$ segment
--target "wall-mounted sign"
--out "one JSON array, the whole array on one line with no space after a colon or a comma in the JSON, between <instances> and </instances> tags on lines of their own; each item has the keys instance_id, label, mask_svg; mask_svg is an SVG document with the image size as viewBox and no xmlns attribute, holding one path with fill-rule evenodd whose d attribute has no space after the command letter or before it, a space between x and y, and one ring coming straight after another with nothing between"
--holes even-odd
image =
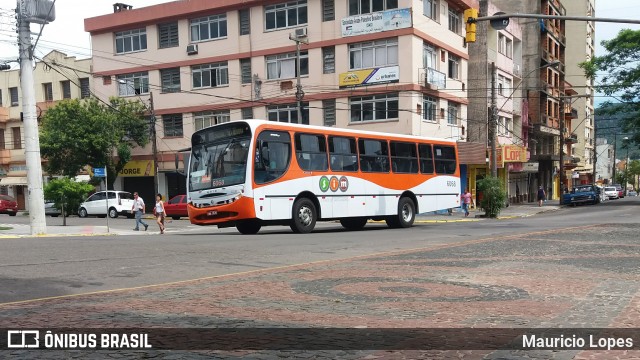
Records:
<instances>
[{"instance_id":1,"label":"wall-mounted sign","mask_svg":"<svg viewBox=\"0 0 640 360\"><path fill-rule=\"evenodd\" d=\"M155 176L155 169L153 165L153 160L130 160L125 166L119 173L119 176L129 177Z\"/></svg>"},{"instance_id":2,"label":"wall-mounted sign","mask_svg":"<svg viewBox=\"0 0 640 360\"><path fill-rule=\"evenodd\" d=\"M376 68L372 69L356 70L339 74L339 87L361 86L397 82L399 81L399 66L391 66L389 67Z\"/></svg>"},{"instance_id":3,"label":"wall-mounted sign","mask_svg":"<svg viewBox=\"0 0 640 360\"><path fill-rule=\"evenodd\" d=\"M403 8L365 14L352 16L342 19L341 23L342 33L343 37L360 35L393 30L412 27L411 9L407 8Z\"/></svg>"},{"instance_id":4,"label":"wall-mounted sign","mask_svg":"<svg viewBox=\"0 0 640 360\"><path fill-rule=\"evenodd\" d=\"M527 162L527 157L526 150L524 147L516 145L504 145L502 148L504 153L503 156L504 162L508 163L513 162Z\"/></svg>"},{"instance_id":5,"label":"wall-mounted sign","mask_svg":"<svg viewBox=\"0 0 640 360\"><path fill-rule=\"evenodd\" d=\"M538 172L539 168L539 163L537 162L527 162L523 164L523 171L528 172Z\"/></svg>"}]
</instances>

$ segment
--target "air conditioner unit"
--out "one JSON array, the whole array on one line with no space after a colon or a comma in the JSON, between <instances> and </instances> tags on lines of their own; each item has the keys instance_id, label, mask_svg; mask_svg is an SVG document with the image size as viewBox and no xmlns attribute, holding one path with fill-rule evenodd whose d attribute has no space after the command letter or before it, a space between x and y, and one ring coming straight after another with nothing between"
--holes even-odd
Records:
<instances>
[{"instance_id":1,"label":"air conditioner unit","mask_svg":"<svg viewBox=\"0 0 640 360\"><path fill-rule=\"evenodd\" d=\"M303 27L305 28L301 28L295 29L295 36L299 38L300 37L306 37L308 35L307 32L307 27Z\"/></svg>"},{"instance_id":2,"label":"air conditioner unit","mask_svg":"<svg viewBox=\"0 0 640 360\"><path fill-rule=\"evenodd\" d=\"M198 54L198 45L196 44L191 44L187 46L187 50L186 50L188 55L191 55Z\"/></svg>"}]
</instances>

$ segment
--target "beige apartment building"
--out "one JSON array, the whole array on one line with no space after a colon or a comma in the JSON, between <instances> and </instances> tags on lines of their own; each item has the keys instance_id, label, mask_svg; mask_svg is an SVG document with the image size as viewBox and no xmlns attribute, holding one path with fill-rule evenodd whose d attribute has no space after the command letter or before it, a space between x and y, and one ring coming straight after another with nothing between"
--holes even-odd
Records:
<instances>
[{"instance_id":1,"label":"beige apartment building","mask_svg":"<svg viewBox=\"0 0 640 360\"><path fill-rule=\"evenodd\" d=\"M573 152L576 156L577 161L571 175L572 184L583 184L592 183L598 179L593 179L594 171L595 127L594 119L594 80L586 78L583 71L577 64L590 60L595 54L595 22L566 21L566 30L567 43L566 52L566 79L573 84L576 96L568 100L577 112L577 118L573 120L572 127L567 131L576 137L577 141L573 146ZM573 0L564 2L568 16L595 16L595 0Z\"/></svg>"},{"instance_id":2,"label":"beige apartment building","mask_svg":"<svg viewBox=\"0 0 640 360\"><path fill-rule=\"evenodd\" d=\"M156 117L157 147L160 192L169 196L186 192L184 178L175 172L174 153L189 146L191 133L201 128L223 122L254 118L347 128L429 136L465 141L467 124L468 53L464 38L463 10L477 6L477 0L296 0L290 1L230 0L224 1L192 0L173 2L137 9L125 4L115 4L112 13L85 20L85 30L91 34L96 95L106 97L115 95L144 101L151 111L150 97L153 93L153 111ZM115 185L126 190L152 189L153 177L122 177ZM296 85L299 76L304 94L302 118L297 115ZM153 159L152 146L134 151L134 160L147 161ZM298 59L295 40L304 40Z\"/></svg>"},{"instance_id":3,"label":"beige apartment building","mask_svg":"<svg viewBox=\"0 0 640 360\"><path fill-rule=\"evenodd\" d=\"M20 83L20 69L14 69L0 72L0 193L12 196L17 200L19 209L28 210L27 171L24 144L24 130L21 116L23 108L22 95ZM91 95L90 91L92 79L90 75L91 67L91 59L84 59L78 60L58 51L53 51L43 57L41 61L36 61L33 73L36 103L36 111L39 118L51 107L56 105L60 100L75 98L86 98Z\"/></svg>"},{"instance_id":4,"label":"beige apartment building","mask_svg":"<svg viewBox=\"0 0 640 360\"><path fill-rule=\"evenodd\" d=\"M477 42L469 44L469 73L474 75L469 77L468 134L468 142L481 144L484 149L490 148L491 137L488 126L491 116L492 93L491 86L493 69L495 81L494 85L495 91L497 129L496 134L498 154L498 174L507 190L510 202L515 203L527 201L526 196L531 176L538 168L532 169L526 166L528 158L528 120L522 86L523 67L522 52L522 29L517 21L511 21L504 30L496 30L486 22L478 22L477 27ZM490 174L490 163L478 166L470 165L468 174L471 193L478 195L475 189L476 181ZM486 16L497 13L501 10L490 0L479 0L479 16Z\"/></svg>"}]
</instances>

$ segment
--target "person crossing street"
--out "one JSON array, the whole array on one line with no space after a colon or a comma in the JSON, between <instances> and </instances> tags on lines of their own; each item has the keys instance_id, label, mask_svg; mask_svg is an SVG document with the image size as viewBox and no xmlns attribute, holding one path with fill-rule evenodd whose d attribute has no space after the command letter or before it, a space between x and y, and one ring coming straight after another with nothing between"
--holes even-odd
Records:
<instances>
[{"instance_id":1,"label":"person crossing street","mask_svg":"<svg viewBox=\"0 0 640 360\"><path fill-rule=\"evenodd\" d=\"M137 192L134 192L134 203L132 207L132 212L134 213L136 222L133 230L138 231L140 230L139 225L143 225L145 231L147 230L149 225L142 220L142 217L145 212L146 208L143 199L139 196Z\"/></svg>"}]
</instances>

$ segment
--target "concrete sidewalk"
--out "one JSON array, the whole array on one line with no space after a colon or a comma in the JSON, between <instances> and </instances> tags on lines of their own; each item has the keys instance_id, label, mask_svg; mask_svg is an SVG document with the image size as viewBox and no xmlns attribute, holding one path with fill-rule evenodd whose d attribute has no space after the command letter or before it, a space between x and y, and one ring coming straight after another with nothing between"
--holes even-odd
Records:
<instances>
[{"instance_id":1,"label":"concrete sidewalk","mask_svg":"<svg viewBox=\"0 0 640 360\"><path fill-rule=\"evenodd\" d=\"M485 211L475 208L470 210L470 215L465 218L462 208L454 208L452 214L446 211L442 211L419 214L416 218L416 223L452 222L476 221L489 220L483 217ZM509 219L526 217L549 211L554 211L561 208L557 201L548 201L540 207L535 203L530 203L511 205L507 208L503 208L497 219Z\"/></svg>"}]
</instances>

